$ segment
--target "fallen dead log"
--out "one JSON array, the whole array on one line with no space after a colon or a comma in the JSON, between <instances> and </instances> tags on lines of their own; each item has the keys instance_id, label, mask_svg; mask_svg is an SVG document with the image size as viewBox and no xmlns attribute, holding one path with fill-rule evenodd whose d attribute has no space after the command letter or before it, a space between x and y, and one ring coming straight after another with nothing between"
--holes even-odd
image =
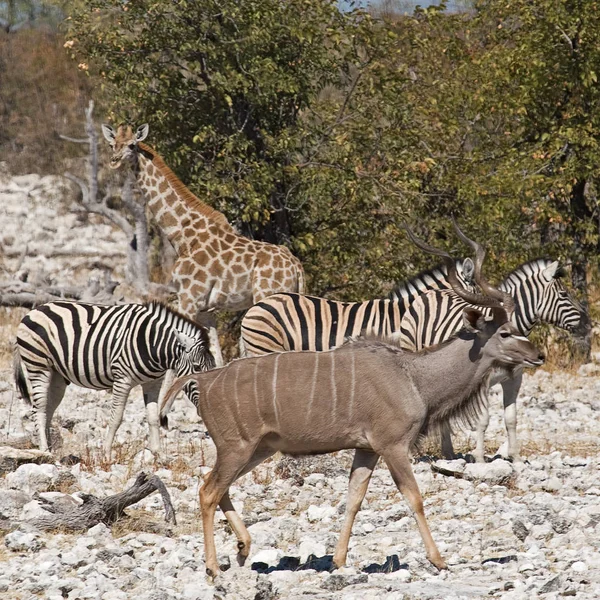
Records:
<instances>
[{"instance_id":1,"label":"fallen dead log","mask_svg":"<svg viewBox=\"0 0 600 600\"><path fill-rule=\"evenodd\" d=\"M132 487L120 493L101 499L89 494L80 494L83 504L76 506L61 502L55 502L40 498L39 501L42 507L51 514L30 520L31 524L38 529L49 530L57 529L71 531L84 531L100 523L110 526L126 514L124 512L127 507L136 503L156 491L160 492L165 509L165 521L176 525L175 513L170 496L162 480L155 475L151 477L142 472L137 477Z\"/></svg>"}]
</instances>

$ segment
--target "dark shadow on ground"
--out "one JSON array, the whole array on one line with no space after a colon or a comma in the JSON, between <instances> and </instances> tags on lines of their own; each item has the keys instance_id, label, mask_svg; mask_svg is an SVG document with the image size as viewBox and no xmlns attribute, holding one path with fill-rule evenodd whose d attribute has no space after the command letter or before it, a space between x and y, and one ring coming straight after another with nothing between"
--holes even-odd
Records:
<instances>
[{"instance_id":1,"label":"dark shadow on ground","mask_svg":"<svg viewBox=\"0 0 600 600\"><path fill-rule=\"evenodd\" d=\"M303 564L298 557L286 556L282 557L277 565L270 566L262 562L256 562L252 564L251 568L255 571L266 574L276 571L288 570L293 571L313 569L318 572L331 572L336 570L333 564L333 555L327 555L320 557L311 554ZM365 573L388 573L409 568L407 563L401 563L397 555L387 556L385 561L381 564L373 563L361 569Z\"/></svg>"}]
</instances>

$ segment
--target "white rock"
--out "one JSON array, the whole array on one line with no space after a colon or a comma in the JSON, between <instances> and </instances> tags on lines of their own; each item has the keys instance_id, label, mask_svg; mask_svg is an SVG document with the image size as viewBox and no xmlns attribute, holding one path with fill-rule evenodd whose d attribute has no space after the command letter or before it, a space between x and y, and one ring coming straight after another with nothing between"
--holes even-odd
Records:
<instances>
[{"instance_id":1,"label":"white rock","mask_svg":"<svg viewBox=\"0 0 600 600\"><path fill-rule=\"evenodd\" d=\"M20 516L20 521L27 522L33 519L50 515L50 513L43 508L38 501L32 500L25 505L22 510Z\"/></svg>"},{"instance_id":2,"label":"white rock","mask_svg":"<svg viewBox=\"0 0 600 600\"><path fill-rule=\"evenodd\" d=\"M307 511L307 518L310 522L314 522L328 520L336 513L336 508L328 505L322 506L310 505Z\"/></svg>"},{"instance_id":3,"label":"white rock","mask_svg":"<svg viewBox=\"0 0 600 600\"><path fill-rule=\"evenodd\" d=\"M40 538L39 534L35 533L21 532L23 531L16 530L6 535L4 539L6 547L15 552L34 551L38 551L43 547L44 543Z\"/></svg>"},{"instance_id":4,"label":"white rock","mask_svg":"<svg viewBox=\"0 0 600 600\"><path fill-rule=\"evenodd\" d=\"M499 484L506 481L514 472L512 465L507 461L499 459L488 463L471 463L466 465L464 472L466 479L473 481L483 481L491 485Z\"/></svg>"},{"instance_id":5,"label":"white rock","mask_svg":"<svg viewBox=\"0 0 600 600\"><path fill-rule=\"evenodd\" d=\"M264 563L270 566L276 566L283 555L283 553L280 549L276 548L268 548L260 551L252 557L251 562L252 564L257 563Z\"/></svg>"},{"instance_id":6,"label":"white rock","mask_svg":"<svg viewBox=\"0 0 600 600\"><path fill-rule=\"evenodd\" d=\"M87 534L97 538L111 536L111 531L104 523L100 523L88 529Z\"/></svg>"},{"instance_id":7,"label":"white rock","mask_svg":"<svg viewBox=\"0 0 600 600\"><path fill-rule=\"evenodd\" d=\"M299 548L300 560L301 563L305 563L309 556L313 555L317 557L321 557L326 555L326 546L323 544L311 539L304 539L300 544Z\"/></svg>"},{"instance_id":8,"label":"white rock","mask_svg":"<svg viewBox=\"0 0 600 600\"><path fill-rule=\"evenodd\" d=\"M22 465L15 471L6 475L6 480L9 487L13 489L19 489L27 493L32 494L36 492L46 491L51 484L56 481L58 474L58 470L56 466L49 464L33 464L32 463Z\"/></svg>"},{"instance_id":9,"label":"white rock","mask_svg":"<svg viewBox=\"0 0 600 600\"><path fill-rule=\"evenodd\" d=\"M571 566L571 570L575 571L576 572L584 572L588 570L588 567L586 563L582 561L575 561Z\"/></svg>"}]
</instances>

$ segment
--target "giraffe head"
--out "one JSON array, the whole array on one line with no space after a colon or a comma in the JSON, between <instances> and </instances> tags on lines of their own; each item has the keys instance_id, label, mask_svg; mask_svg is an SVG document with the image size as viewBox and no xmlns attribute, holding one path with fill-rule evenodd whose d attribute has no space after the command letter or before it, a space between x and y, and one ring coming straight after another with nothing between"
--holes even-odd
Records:
<instances>
[{"instance_id":1,"label":"giraffe head","mask_svg":"<svg viewBox=\"0 0 600 600\"><path fill-rule=\"evenodd\" d=\"M120 125L116 131L109 125L103 123L102 128L103 135L109 143L113 151L110 161L110 167L116 169L121 165L124 160L133 163L137 159L138 143L142 141L147 137L149 129L148 124L142 124L134 133L131 125Z\"/></svg>"}]
</instances>

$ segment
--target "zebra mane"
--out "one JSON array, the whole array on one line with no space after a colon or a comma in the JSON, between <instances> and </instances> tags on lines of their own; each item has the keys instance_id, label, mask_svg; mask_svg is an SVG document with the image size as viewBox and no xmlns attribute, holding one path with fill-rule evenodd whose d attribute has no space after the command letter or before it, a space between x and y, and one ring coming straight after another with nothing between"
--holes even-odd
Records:
<instances>
[{"instance_id":1,"label":"zebra mane","mask_svg":"<svg viewBox=\"0 0 600 600\"><path fill-rule=\"evenodd\" d=\"M445 265L440 264L432 268L421 271L416 275L398 284L390 293L388 297L391 299L402 298L409 298L428 289L431 289L433 283L437 289L441 281L447 281L447 269ZM461 280L463 279L463 259L456 259L458 275ZM448 283L446 287L450 287Z\"/></svg>"},{"instance_id":2,"label":"zebra mane","mask_svg":"<svg viewBox=\"0 0 600 600\"><path fill-rule=\"evenodd\" d=\"M172 308L162 301L154 300L143 304L147 309L158 314L164 314L171 315L173 327L174 326L179 329L178 325L184 330L183 333L191 333L194 337L198 337L198 334L208 345L208 334L206 328L200 325L191 319Z\"/></svg>"},{"instance_id":3,"label":"zebra mane","mask_svg":"<svg viewBox=\"0 0 600 600\"><path fill-rule=\"evenodd\" d=\"M536 275L551 265L556 259L542 257L525 262L514 269L506 276L499 286L502 289L506 289L502 286L506 286L512 283L514 285L519 285L522 279L522 275L531 276ZM555 275L555 279L566 276L565 268L560 264Z\"/></svg>"}]
</instances>

